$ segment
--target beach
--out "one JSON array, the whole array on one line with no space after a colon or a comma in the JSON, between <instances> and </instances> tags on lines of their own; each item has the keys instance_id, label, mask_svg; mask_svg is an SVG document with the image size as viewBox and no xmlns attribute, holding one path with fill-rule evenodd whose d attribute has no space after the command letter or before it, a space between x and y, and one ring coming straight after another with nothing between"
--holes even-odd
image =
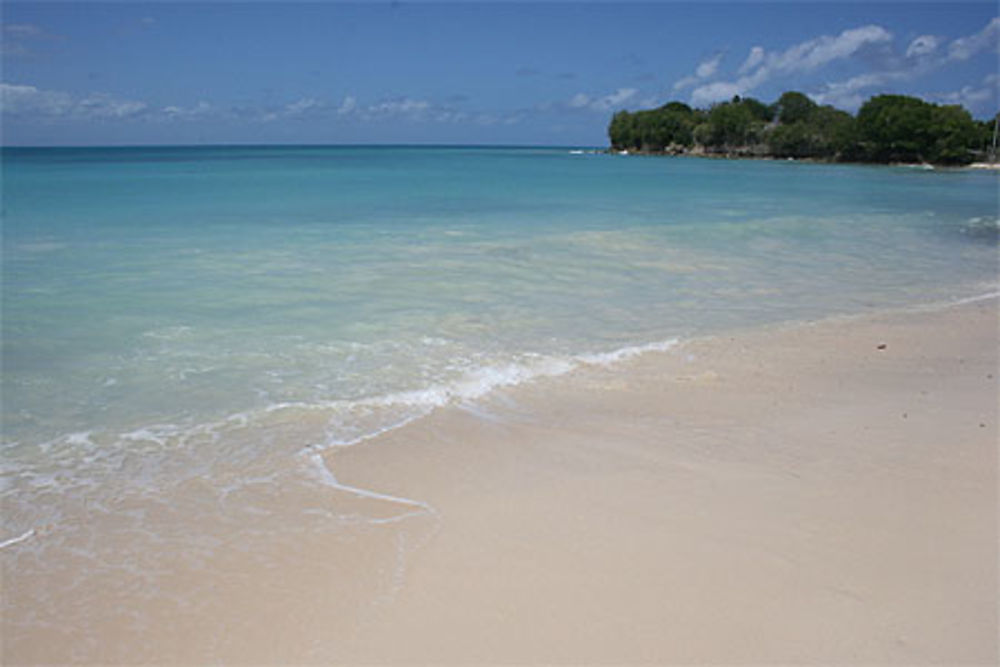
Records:
<instances>
[{"instance_id":1,"label":"beach","mask_svg":"<svg viewBox=\"0 0 1000 667\"><path fill-rule=\"evenodd\" d=\"M699 339L499 390L482 402L453 404L401 428L324 454L334 484L322 499L264 484L243 490L234 501L255 508L266 500L287 523L324 510L366 517L354 534L269 531L266 516L253 540L236 540L209 517L187 516L186 529L218 538L208 552L191 536L184 551L163 554L164 576L153 595L127 590L98 567L82 585L69 579L63 614L81 606L92 614L84 638L73 628L40 624L4 648L5 664L84 662L368 664L996 664L997 644L997 297L958 304L743 330ZM30 610L32 598L88 562L74 549L44 575L45 586L8 574L4 586L8 601ZM184 491L193 509L205 487L190 483Z\"/></svg>"},{"instance_id":2,"label":"beach","mask_svg":"<svg viewBox=\"0 0 1000 667\"><path fill-rule=\"evenodd\" d=\"M1000 186L996 2L810 3L806 12L778 2L39 2L3 3L0 91L0 665L1000 665Z\"/></svg>"},{"instance_id":3,"label":"beach","mask_svg":"<svg viewBox=\"0 0 1000 667\"><path fill-rule=\"evenodd\" d=\"M566 147L194 146L188 147L4 149L4 184L0 535L3 664L660 663L696 662L987 663L996 660L997 210L995 173L772 161L632 159Z\"/></svg>"},{"instance_id":4,"label":"beach","mask_svg":"<svg viewBox=\"0 0 1000 667\"><path fill-rule=\"evenodd\" d=\"M0 665L1000 665L1000 186L996 2L812 3L802 12L785 3L555 2L20 2L3 3L0 91Z\"/></svg>"},{"instance_id":5,"label":"beach","mask_svg":"<svg viewBox=\"0 0 1000 667\"><path fill-rule=\"evenodd\" d=\"M445 409L413 426L329 456L341 482L427 503L438 524L428 542L413 552L396 598L362 634L350 660L431 663L518 663L995 664L997 657L997 301L993 298L951 307L763 329L687 342L668 352L643 355L612 368L594 367L504 393L477 410Z\"/></svg>"},{"instance_id":6,"label":"beach","mask_svg":"<svg viewBox=\"0 0 1000 667\"><path fill-rule=\"evenodd\" d=\"M5 645L5 664L66 662L440 664L685 664L712 662L770 664L995 664L997 657L997 442L998 370L997 297L987 296L963 303L749 329L680 342L669 349L600 360L567 374L499 390L483 401L453 404L407 426L325 453L325 465L337 481L322 499L264 484L244 489L234 500L251 508L267 501L287 523L324 510L367 517L355 534L268 531L267 516L252 540L235 540L208 517L188 516L186 550L162 554L167 573L152 596L123 590L114 570L92 570L83 584L73 582L73 569L93 567L78 549L67 553L39 581L7 574L4 584L7 602L30 610L40 590L57 589L62 579L73 592L60 610L70 619L81 606L91 614L85 629L40 624ZM204 485L188 484L178 512L197 507ZM206 533L218 538L208 552L193 538Z\"/></svg>"}]
</instances>

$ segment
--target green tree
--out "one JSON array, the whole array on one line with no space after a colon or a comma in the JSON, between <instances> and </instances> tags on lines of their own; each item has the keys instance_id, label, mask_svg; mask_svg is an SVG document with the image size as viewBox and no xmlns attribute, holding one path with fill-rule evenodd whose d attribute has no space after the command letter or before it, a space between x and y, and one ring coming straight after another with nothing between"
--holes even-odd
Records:
<instances>
[{"instance_id":1,"label":"green tree","mask_svg":"<svg viewBox=\"0 0 1000 667\"><path fill-rule=\"evenodd\" d=\"M694 114L694 110L687 104L677 101L671 101L661 107L662 111L673 112L689 116Z\"/></svg>"},{"instance_id":2,"label":"green tree","mask_svg":"<svg viewBox=\"0 0 1000 667\"><path fill-rule=\"evenodd\" d=\"M848 152L853 141L853 117L848 113L829 106L815 106L807 119L789 123L780 124L771 131L767 138L770 153L777 157L816 158L829 159L841 156Z\"/></svg>"},{"instance_id":3,"label":"green tree","mask_svg":"<svg viewBox=\"0 0 1000 667\"><path fill-rule=\"evenodd\" d=\"M705 110L693 108L674 100L658 108L630 113L621 111L613 115L607 131L613 148L654 152L696 146L712 151L748 151L757 155L768 154L778 157L802 157L856 161L897 162L926 161L943 164L965 164L977 155L985 157L991 149L996 120L976 121L961 106L939 106L914 97L898 95L879 95L865 102L856 116L829 106L820 106L801 93L790 90L769 106L751 98L736 97Z\"/></svg>"},{"instance_id":4,"label":"green tree","mask_svg":"<svg viewBox=\"0 0 1000 667\"><path fill-rule=\"evenodd\" d=\"M864 158L881 162L930 162L944 164L964 164L971 161L977 138L976 125L968 112L959 106L938 106L913 97L894 95L881 95L868 100L859 110L857 124L861 153Z\"/></svg>"},{"instance_id":5,"label":"green tree","mask_svg":"<svg viewBox=\"0 0 1000 667\"><path fill-rule=\"evenodd\" d=\"M850 151L855 141L855 119L848 112L827 105L814 107L807 122L810 126L814 127L817 134L821 138L817 146L817 157L829 157L842 156Z\"/></svg>"},{"instance_id":6,"label":"green tree","mask_svg":"<svg viewBox=\"0 0 1000 667\"><path fill-rule=\"evenodd\" d=\"M692 133L695 121L694 111L687 105L677 102L671 102L657 109L640 111L633 113L621 111L613 115L608 131L610 141L613 148L617 150L630 150L661 151L672 146L689 147L693 142Z\"/></svg>"},{"instance_id":7,"label":"green tree","mask_svg":"<svg viewBox=\"0 0 1000 667\"><path fill-rule=\"evenodd\" d=\"M774 112L772 108L753 98L743 98L738 102L747 109L756 120L766 123L771 121L774 116Z\"/></svg>"},{"instance_id":8,"label":"green tree","mask_svg":"<svg viewBox=\"0 0 1000 667\"><path fill-rule=\"evenodd\" d=\"M776 157L791 157L798 158L817 157L821 151L819 146L820 140L808 125L804 121L776 126L768 137L769 152Z\"/></svg>"},{"instance_id":9,"label":"green tree","mask_svg":"<svg viewBox=\"0 0 1000 667\"><path fill-rule=\"evenodd\" d=\"M933 106L917 98L899 95L880 95L870 99L863 104L857 115L857 124L861 153L864 158L880 162L920 162L926 160L933 144L932 128L933 116Z\"/></svg>"},{"instance_id":10,"label":"green tree","mask_svg":"<svg viewBox=\"0 0 1000 667\"><path fill-rule=\"evenodd\" d=\"M763 123L755 118L750 108L738 99L734 101L721 103L712 107L708 113L707 147L717 149L721 148L727 150L738 147L742 147L755 142Z\"/></svg>"},{"instance_id":11,"label":"green tree","mask_svg":"<svg viewBox=\"0 0 1000 667\"><path fill-rule=\"evenodd\" d=\"M968 111L957 105L935 106L932 111L932 128L930 133L933 139L933 143L927 155L929 161L940 164L966 164L972 161L974 147L977 142L978 134L976 125Z\"/></svg>"},{"instance_id":12,"label":"green tree","mask_svg":"<svg viewBox=\"0 0 1000 667\"><path fill-rule=\"evenodd\" d=\"M659 150L673 145L690 146L693 140L692 133L694 122L694 115L690 107L678 102L671 102L653 111L653 125L655 129L655 142L651 142L655 149Z\"/></svg>"},{"instance_id":13,"label":"green tree","mask_svg":"<svg viewBox=\"0 0 1000 667\"><path fill-rule=\"evenodd\" d=\"M796 91L789 91L782 94L774 105L773 104L778 122L785 124L808 121L812 113L817 107L816 103L804 94Z\"/></svg>"},{"instance_id":14,"label":"green tree","mask_svg":"<svg viewBox=\"0 0 1000 667\"><path fill-rule=\"evenodd\" d=\"M609 137L612 148L619 150L627 149L636 147L636 141L638 137L635 120L632 114L626 111L619 111L613 115L609 128Z\"/></svg>"}]
</instances>

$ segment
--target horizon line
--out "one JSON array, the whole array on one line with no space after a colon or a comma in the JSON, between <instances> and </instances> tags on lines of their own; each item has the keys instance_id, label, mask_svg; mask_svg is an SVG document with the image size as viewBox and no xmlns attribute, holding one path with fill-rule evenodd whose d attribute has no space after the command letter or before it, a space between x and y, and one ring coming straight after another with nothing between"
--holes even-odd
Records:
<instances>
[{"instance_id":1,"label":"horizon line","mask_svg":"<svg viewBox=\"0 0 1000 667\"><path fill-rule=\"evenodd\" d=\"M143 148L592 148L596 149L608 147L591 144L543 144L521 143L444 143L438 142L374 143L250 143L235 142L231 143L157 143L113 144L0 144L0 150L9 149L120 149Z\"/></svg>"}]
</instances>

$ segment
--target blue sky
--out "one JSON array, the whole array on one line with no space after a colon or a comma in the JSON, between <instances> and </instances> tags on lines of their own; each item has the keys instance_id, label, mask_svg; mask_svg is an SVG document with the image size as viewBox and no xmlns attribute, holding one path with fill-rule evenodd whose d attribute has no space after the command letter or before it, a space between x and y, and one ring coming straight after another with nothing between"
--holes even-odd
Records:
<instances>
[{"instance_id":1,"label":"blue sky","mask_svg":"<svg viewBox=\"0 0 1000 667\"><path fill-rule=\"evenodd\" d=\"M677 99L702 107L738 94L771 102L785 90L801 90L820 102L855 111L862 100L879 93L913 94L940 103L961 103L981 119L998 111L1000 21L996 2L775 2L698 3L328 2L133 2L3 2L3 66L0 86L4 145L77 145L239 143L435 143L605 145L607 124L614 110L645 108Z\"/></svg>"}]
</instances>

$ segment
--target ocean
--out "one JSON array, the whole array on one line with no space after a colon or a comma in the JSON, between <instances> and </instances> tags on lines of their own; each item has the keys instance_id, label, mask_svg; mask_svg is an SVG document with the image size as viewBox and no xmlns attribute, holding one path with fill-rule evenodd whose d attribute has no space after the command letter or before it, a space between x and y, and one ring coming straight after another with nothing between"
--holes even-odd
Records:
<instances>
[{"instance_id":1,"label":"ocean","mask_svg":"<svg viewBox=\"0 0 1000 667\"><path fill-rule=\"evenodd\" d=\"M321 455L335 448L358 446L452 404L472 409L508 387L672 348L678 341L748 328L975 298L998 290L998 183L996 173L893 167L626 156L569 148L413 147L328 147L3 148L1 551L5 583L3 633L8 647L43 642L67 659L143 657L141 641L107 640L213 604L198 573L218 571L222 562L251 562L263 572L280 567L268 545L304 543L323 535L346 546L328 567L351 568L367 540L385 544L385 559L343 591L343 614L357 613L394 593L406 554L434 522L434 509L420 501L344 484ZM226 632L217 628L203 640L224 660ZM107 605L87 604L97 594Z\"/></svg>"}]
</instances>

